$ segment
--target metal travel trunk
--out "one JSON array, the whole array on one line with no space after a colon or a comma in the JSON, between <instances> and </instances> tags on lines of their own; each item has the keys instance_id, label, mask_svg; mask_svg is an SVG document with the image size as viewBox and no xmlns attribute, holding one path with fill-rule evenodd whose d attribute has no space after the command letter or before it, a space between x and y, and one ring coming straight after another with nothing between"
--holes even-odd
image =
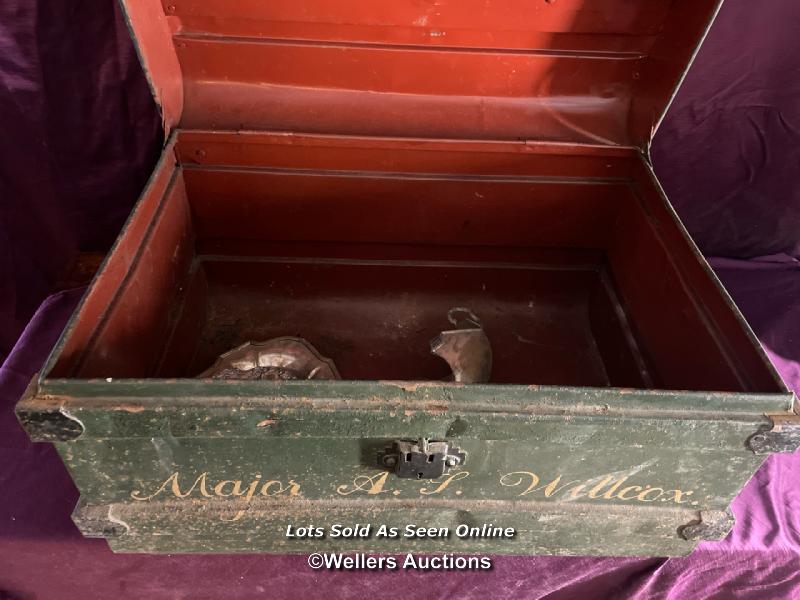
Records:
<instances>
[{"instance_id":1,"label":"metal travel trunk","mask_svg":"<svg viewBox=\"0 0 800 600\"><path fill-rule=\"evenodd\" d=\"M125 0L130 27L169 135L161 161L53 354L16 409L31 439L55 443L82 495L73 519L86 536L105 537L113 550L125 552L443 552L659 556L687 554L701 540L721 539L733 524L728 505L770 452L794 451L800 439L792 395L776 375L752 333L685 232L651 171L649 142L718 7L718 0L166 0ZM449 529L450 537L402 537L406 526ZM330 527L359 525L353 538L336 537ZM400 528L399 537L375 535L381 525ZM499 527L516 530L510 539L492 535Z\"/></svg>"}]
</instances>

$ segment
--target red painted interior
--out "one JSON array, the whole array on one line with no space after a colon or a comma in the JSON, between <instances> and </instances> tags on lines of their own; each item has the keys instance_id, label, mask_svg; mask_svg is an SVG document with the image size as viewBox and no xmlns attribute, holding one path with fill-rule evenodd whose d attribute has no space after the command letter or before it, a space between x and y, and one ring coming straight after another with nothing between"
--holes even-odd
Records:
<instances>
[{"instance_id":1,"label":"red painted interior","mask_svg":"<svg viewBox=\"0 0 800 600\"><path fill-rule=\"evenodd\" d=\"M427 341L445 326L448 308L467 305L480 315L496 349L493 382L711 390L781 391L761 354L690 244L636 148L644 149L719 4L718 0L399 0L389 3L360 0L140 0L124 2L143 62L168 126L178 125L178 137L80 312L51 375L65 377L193 377L219 354L247 340L294 334L307 338L350 379L436 379L446 376L445 366L428 352Z\"/></svg>"},{"instance_id":2,"label":"red painted interior","mask_svg":"<svg viewBox=\"0 0 800 600\"><path fill-rule=\"evenodd\" d=\"M165 119L185 129L242 130L277 130L351 135L441 137L464 139L520 139L645 147L649 140L718 5L720 0L396 0L390 3L365 0L272 0L124 0L155 95L164 106Z\"/></svg>"},{"instance_id":3,"label":"red painted interior","mask_svg":"<svg viewBox=\"0 0 800 600\"><path fill-rule=\"evenodd\" d=\"M168 160L156 176L87 300L50 377L192 377L209 366L218 355L245 341L288 335L303 336L334 361L345 379L444 379L447 365L429 353L428 341L447 325L447 309L466 305L481 318L496 352L492 383L510 383L770 392L779 390L767 366L688 243L636 151L538 144L361 138L179 131L176 151L178 170Z\"/></svg>"}]
</instances>

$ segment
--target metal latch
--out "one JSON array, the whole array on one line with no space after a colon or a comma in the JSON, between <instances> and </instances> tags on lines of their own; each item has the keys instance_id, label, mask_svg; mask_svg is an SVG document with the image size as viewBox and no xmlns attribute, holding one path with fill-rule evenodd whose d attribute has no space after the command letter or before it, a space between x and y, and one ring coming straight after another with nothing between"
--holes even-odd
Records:
<instances>
[{"instance_id":1,"label":"metal latch","mask_svg":"<svg viewBox=\"0 0 800 600\"><path fill-rule=\"evenodd\" d=\"M418 441L408 440L397 440L379 456L379 465L393 470L396 475L401 478L432 479L440 477L449 469L465 463L466 453L451 445L449 441L431 440L421 437Z\"/></svg>"}]
</instances>

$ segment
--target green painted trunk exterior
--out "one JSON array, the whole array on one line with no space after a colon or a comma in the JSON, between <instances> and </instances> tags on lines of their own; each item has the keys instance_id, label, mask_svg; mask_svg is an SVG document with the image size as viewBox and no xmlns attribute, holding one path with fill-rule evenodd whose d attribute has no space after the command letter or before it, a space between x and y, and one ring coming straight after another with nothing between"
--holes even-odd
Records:
<instances>
[{"instance_id":1,"label":"green painted trunk exterior","mask_svg":"<svg viewBox=\"0 0 800 600\"><path fill-rule=\"evenodd\" d=\"M41 417L48 402L75 439L55 443L83 496L74 518L85 535L106 537L115 552L258 552L371 551L389 553L407 551L530 554L625 555L679 555L689 553L699 540L723 538L733 522L726 508L765 457L748 446L749 439L772 428L767 414L790 411L792 396L661 392L509 386L349 382L228 382L143 380L139 381L49 381L17 409L23 422L30 422L31 401ZM435 480L402 479L378 466L377 457L394 439L446 439L467 452L466 462ZM513 539L457 537L457 526L480 527L485 524L516 529ZM329 535L331 525L372 525L369 538L343 539ZM402 538L406 526L449 528L449 538ZM325 538L295 539L286 536L288 527L325 527ZM381 525L398 528L399 538L376 536Z\"/></svg>"},{"instance_id":2,"label":"green painted trunk exterior","mask_svg":"<svg viewBox=\"0 0 800 600\"><path fill-rule=\"evenodd\" d=\"M562 11L562 22L542 20L553 47L520 51L513 35L503 48L452 45L441 53L447 81L408 85L427 72L421 61L441 45L372 47L367 39L307 44L327 21L315 19L298 43L272 39L269 45L214 29L245 23L268 32L274 15L256 2L245 16L237 3L221 3L208 14L187 14L215 27L180 38L184 7L139 0L122 4L167 130L178 128L187 142L170 137L158 168L93 287L94 309L72 321L50 360L16 408L31 440L54 442L82 495L73 519L85 535L107 538L112 550L130 552L430 552L660 556L688 554L701 539L722 539L732 525L729 504L769 453L794 451L800 444L800 419L793 411L793 398L757 347L757 342L679 223L646 158L649 139L721 2L672 2L662 23L642 32L658 10L629 3L630 40L652 36L652 52L620 52L614 2L575 12L567 3L548 3L524 19L535 28L539 11ZM740 389L775 391L768 394L354 381L302 382L54 378L51 371L69 336L82 327L83 351L102 353L92 342L128 280L137 281L136 262L150 250L162 257L160 277L151 277L118 317L114 340L124 351L137 346L142 364L156 355L160 324L145 338L132 326L147 299L164 300L177 289L181 239L188 248L196 229L179 225L191 213L189 203L166 202L181 167L274 171L383 179L392 174L397 183L428 173L430 181L530 183L530 199L554 184L617 186L635 212L620 235L630 235L630 254L646 260L636 215L652 229L655 264L682 272L672 286L688 286L684 307L671 305L656 268L626 283L645 301L661 302L666 310L651 314L650 325L691 323L681 311L697 312L696 327L710 325L706 343L719 346L721 360L742 367ZM358 97L374 99L385 76L389 95L405 98L381 113L364 112L366 131L343 132L335 104L325 129L315 120L326 111L297 110L301 122L278 127L268 115L269 133L240 123L237 110L258 116L270 84L338 95L350 80ZM403 479L379 466L378 455L398 440L446 440L466 453L466 460L435 480ZM469 106L479 96L474 122L465 118L451 139L356 137L397 130L404 122L417 128L414 97L423 117L437 107ZM252 52L285 48L321 51L331 63L319 81L291 69L310 69L308 60L260 60L283 63L277 81L266 67L263 82L249 80ZM469 244L451 231L442 241L423 228L398 239L379 222L383 236L367 242ZM511 65L522 58L531 70L530 97L519 95L521 78L484 65ZM514 527L514 538L458 537L459 527ZM371 525L371 536L343 540L330 534L332 525ZM416 3L401 3L388 11L401 27L416 24ZM450 537L406 538L401 535L407 526L447 528ZM607 250L577 218L578 249ZM496 141L491 128L516 113L521 130ZM472 191L445 213L454 223L469 215ZM325 538L287 538L287 528L325 527ZM211 65L182 64L198 46L211 47ZM351 50L361 56L409 55L399 63L349 58ZM302 231L295 241L358 243L360 239L318 238ZM564 38L574 44L591 34L603 44L565 50ZM507 242L497 226L496 236L471 238L489 247ZM686 337L662 345L662 354L681 354ZM353 72L332 88L327 81L337 66ZM546 139L517 135L539 120ZM417 218L416 212L389 211L380 219ZM482 26L490 12L473 8L472 20ZM159 316L174 308L165 301L148 307ZM180 110L191 107L191 129L183 129ZM502 210L501 204L489 204L471 218ZM380 537L380 526L397 528L399 537ZM547 210L559 231L569 219ZM471 17L468 9L452 14L455 24ZM335 192L346 198L356 188L352 185ZM293 214L298 223L309 217L301 210ZM221 94L200 102L210 88ZM551 133L549 112L560 124ZM219 121L238 124L227 133ZM577 25L559 30L578 14ZM539 240L534 247L561 246ZM510 221L529 213L511 211ZM372 33L383 35L391 20ZM209 196L224 206L230 198ZM554 103L541 95L552 88ZM348 218L358 220L358 204Z\"/></svg>"}]
</instances>

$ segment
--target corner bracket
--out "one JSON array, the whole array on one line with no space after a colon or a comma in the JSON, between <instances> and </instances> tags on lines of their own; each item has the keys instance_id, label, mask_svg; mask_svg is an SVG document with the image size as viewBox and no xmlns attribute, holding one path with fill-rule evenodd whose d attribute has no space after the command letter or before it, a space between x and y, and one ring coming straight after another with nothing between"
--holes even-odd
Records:
<instances>
[{"instance_id":1,"label":"corner bracket","mask_svg":"<svg viewBox=\"0 0 800 600\"><path fill-rule=\"evenodd\" d=\"M792 413L766 415L773 423L764 426L747 440L747 446L755 455L766 455L774 453L792 453L800 448L800 416Z\"/></svg>"},{"instance_id":2,"label":"corner bracket","mask_svg":"<svg viewBox=\"0 0 800 600\"><path fill-rule=\"evenodd\" d=\"M113 517L111 513L111 505L89 505L80 499L72 514L72 519L84 537L91 538L104 538L119 537L127 533L130 529L127 523Z\"/></svg>"},{"instance_id":3,"label":"corner bracket","mask_svg":"<svg viewBox=\"0 0 800 600\"><path fill-rule=\"evenodd\" d=\"M706 540L710 541L723 539L731 530L735 522L735 516L728 510L712 510L708 511L701 511L698 516L699 518L679 528L678 530L679 536L688 541L699 541Z\"/></svg>"},{"instance_id":4,"label":"corner bracket","mask_svg":"<svg viewBox=\"0 0 800 600\"><path fill-rule=\"evenodd\" d=\"M85 427L81 421L67 413L64 408L49 400L37 397L38 389L38 374L33 377L16 407L15 412L21 425L31 440L35 442L60 442L73 441L82 435Z\"/></svg>"}]
</instances>

